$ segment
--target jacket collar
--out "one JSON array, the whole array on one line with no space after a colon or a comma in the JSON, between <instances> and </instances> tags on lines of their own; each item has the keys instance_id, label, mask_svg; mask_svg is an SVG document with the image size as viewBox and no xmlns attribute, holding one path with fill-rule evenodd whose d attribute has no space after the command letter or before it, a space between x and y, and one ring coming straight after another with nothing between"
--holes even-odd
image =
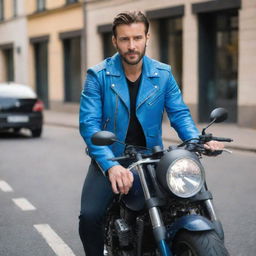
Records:
<instances>
[{"instance_id":1,"label":"jacket collar","mask_svg":"<svg viewBox=\"0 0 256 256\"><path fill-rule=\"evenodd\" d=\"M114 56L108 59L107 58L106 73L107 75L118 76L124 75L124 72L120 55L119 53L116 53ZM148 77L159 77L159 73L157 67L156 62L155 62L146 56L144 56L142 60L143 60L143 75L145 75Z\"/></svg>"},{"instance_id":2,"label":"jacket collar","mask_svg":"<svg viewBox=\"0 0 256 256\"><path fill-rule=\"evenodd\" d=\"M143 58L142 78L137 98L136 109L138 109L145 101L151 97L158 91L159 87L156 83L157 82L154 78L159 78L159 73L156 62L145 56ZM130 98L126 79L125 74L123 69L120 55L117 53L111 58L107 59L106 72L106 76L112 76L112 82L111 87L119 96L127 107L128 111L130 111Z\"/></svg>"}]
</instances>

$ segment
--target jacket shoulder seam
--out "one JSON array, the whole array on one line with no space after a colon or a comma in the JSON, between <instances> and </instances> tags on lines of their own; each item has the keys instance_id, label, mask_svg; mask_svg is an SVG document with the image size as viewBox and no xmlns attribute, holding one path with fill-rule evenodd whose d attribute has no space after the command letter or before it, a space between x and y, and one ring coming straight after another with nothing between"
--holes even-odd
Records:
<instances>
[{"instance_id":1,"label":"jacket shoulder seam","mask_svg":"<svg viewBox=\"0 0 256 256\"><path fill-rule=\"evenodd\" d=\"M106 69L106 65L105 61L102 61L102 62L88 69L94 71L95 73L99 73L101 71Z\"/></svg>"},{"instance_id":2,"label":"jacket shoulder seam","mask_svg":"<svg viewBox=\"0 0 256 256\"><path fill-rule=\"evenodd\" d=\"M169 72L171 71L171 69L170 65L169 65L162 63L159 62L157 66L156 67L156 68L161 70L165 70Z\"/></svg>"},{"instance_id":3,"label":"jacket shoulder seam","mask_svg":"<svg viewBox=\"0 0 256 256\"><path fill-rule=\"evenodd\" d=\"M171 71L171 69L170 65L166 64L156 60L152 59L151 62L152 60L153 64L155 67L156 68L160 70L165 70L169 72Z\"/></svg>"}]
</instances>

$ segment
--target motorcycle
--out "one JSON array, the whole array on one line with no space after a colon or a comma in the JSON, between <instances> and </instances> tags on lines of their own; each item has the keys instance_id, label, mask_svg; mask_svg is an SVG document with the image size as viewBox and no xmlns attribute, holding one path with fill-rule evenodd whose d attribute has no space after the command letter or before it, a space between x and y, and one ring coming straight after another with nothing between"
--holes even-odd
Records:
<instances>
[{"instance_id":1,"label":"motorcycle","mask_svg":"<svg viewBox=\"0 0 256 256\"><path fill-rule=\"evenodd\" d=\"M215 137L211 134L206 134L206 129L214 123L223 122L227 117L227 111L222 108L217 108L211 112L210 118L211 122L202 131L201 136L183 142L177 146L172 146L165 150L158 146L151 150L131 145L127 145L123 156L112 158L113 161L128 161L132 162L128 168L134 174L134 183L128 194L117 197L108 210L106 218L105 233L105 247L104 254L110 256L199 256L225 256L229 254L224 245L224 234L221 222L218 218L213 205L211 192L208 190L205 178L205 171L200 161L203 155L218 155L227 149L212 152L205 149L203 145L207 142L213 140L227 142L232 142L230 138ZM96 145L110 145L114 143L121 143L111 131L99 131L92 136L92 142Z\"/></svg>"}]
</instances>

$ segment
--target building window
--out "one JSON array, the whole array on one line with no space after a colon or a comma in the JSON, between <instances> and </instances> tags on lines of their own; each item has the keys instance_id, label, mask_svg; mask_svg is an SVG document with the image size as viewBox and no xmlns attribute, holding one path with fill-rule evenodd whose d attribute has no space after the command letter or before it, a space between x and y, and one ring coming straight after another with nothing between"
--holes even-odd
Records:
<instances>
[{"instance_id":1,"label":"building window","mask_svg":"<svg viewBox=\"0 0 256 256\"><path fill-rule=\"evenodd\" d=\"M183 18L180 17L176 18L169 18L159 19L159 29L160 37L159 35L160 43L160 60L165 63L169 64L172 68L172 72L177 82L181 89L182 89L182 19Z\"/></svg>"},{"instance_id":2,"label":"building window","mask_svg":"<svg viewBox=\"0 0 256 256\"><path fill-rule=\"evenodd\" d=\"M103 25L99 25L97 29L99 34L101 35L102 41L103 58L105 59L105 58L113 56L116 52L117 51L113 45L112 40L112 24L105 24Z\"/></svg>"},{"instance_id":3,"label":"building window","mask_svg":"<svg viewBox=\"0 0 256 256\"><path fill-rule=\"evenodd\" d=\"M32 44L34 52L34 70L36 90L38 97L43 101L46 108L49 109L48 84L48 49L49 35L44 35L46 36L34 37L30 38L30 43Z\"/></svg>"},{"instance_id":4,"label":"building window","mask_svg":"<svg viewBox=\"0 0 256 256\"><path fill-rule=\"evenodd\" d=\"M42 41L40 42L34 43L34 60L36 89L36 91L38 95L43 101L46 108L49 108L48 87L48 41Z\"/></svg>"},{"instance_id":5,"label":"building window","mask_svg":"<svg viewBox=\"0 0 256 256\"><path fill-rule=\"evenodd\" d=\"M218 14L216 18L216 26L215 59L215 75L214 79L215 89L215 93L216 97L215 102L216 106L223 106L230 109L229 113L231 113L228 120L236 122L237 95L238 85L238 17L237 13L232 13L230 14Z\"/></svg>"},{"instance_id":6,"label":"building window","mask_svg":"<svg viewBox=\"0 0 256 256\"><path fill-rule=\"evenodd\" d=\"M13 17L17 17L17 0L13 0Z\"/></svg>"},{"instance_id":7,"label":"building window","mask_svg":"<svg viewBox=\"0 0 256 256\"><path fill-rule=\"evenodd\" d=\"M74 37L72 38L67 38L63 40L63 44L64 66L64 72L65 98L65 102L74 102L78 103L80 101L81 89L81 37Z\"/></svg>"},{"instance_id":8,"label":"building window","mask_svg":"<svg viewBox=\"0 0 256 256\"><path fill-rule=\"evenodd\" d=\"M0 21L4 20L4 4L3 0L0 0Z\"/></svg>"},{"instance_id":9,"label":"building window","mask_svg":"<svg viewBox=\"0 0 256 256\"><path fill-rule=\"evenodd\" d=\"M4 55L6 71L6 76L5 74L6 80L7 81L14 81L14 63L13 52L13 48L9 48L11 49L6 49L3 51Z\"/></svg>"},{"instance_id":10,"label":"building window","mask_svg":"<svg viewBox=\"0 0 256 256\"><path fill-rule=\"evenodd\" d=\"M66 0L66 4L70 4L78 2L78 0Z\"/></svg>"},{"instance_id":11,"label":"building window","mask_svg":"<svg viewBox=\"0 0 256 256\"><path fill-rule=\"evenodd\" d=\"M227 109L229 113L228 122L237 122L237 108L238 76L238 36L239 32L238 23L238 10L229 10L224 12L218 12L199 14L199 81L200 87L199 94L200 103L199 114L199 120L203 122L207 121L209 112L216 107L223 107Z\"/></svg>"},{"instance_id":12,"label":"building window","mask_svg":"<svg viewBox=\"0 0 256 256\"><path fill-rule=\"evenodd\" d=\"M106 32L108 33L104 33L102 34L103 46L103 53L104 59L108 57L110 57L115 54L117 50L115 48L113 45L112 40L112 32Z\"/></svg>"},{"instance_id":13,"label":"building window","mask_svg":"<svg viewBox=\"0 0 256 256\"><path fill-rule=\"evenodd\" d=\"M40 12L45 10L45 0L37 0L37 11Z\"/></svg>"}]
</instances>

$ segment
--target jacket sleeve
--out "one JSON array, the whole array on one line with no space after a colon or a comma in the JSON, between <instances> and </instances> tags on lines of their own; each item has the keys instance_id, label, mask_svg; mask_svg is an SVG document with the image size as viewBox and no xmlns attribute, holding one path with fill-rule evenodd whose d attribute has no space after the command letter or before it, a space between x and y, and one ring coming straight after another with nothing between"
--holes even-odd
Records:
<instances>
[{"instance_id":1,"label":"jacket sleeve","mask_svg":"<svg viewBox=\"0 0 256 256\"><path fill-rule=\"evenodd\" d=\"M189 110L187 106L185 104L182 98L182 96L179 88L171 72L170 73L168 81L167 90L165 96L165 106L167 113L169 119L172 127L175 129L179 136L181 140L185 140L194 138L198 138L199 134L199 132L195 125Z\"/></svg>"},{"instance_id":2,"label":"jacket sleeve","mask_svg":"<svg viewBox=\"0 0 256 256\"><path fill-rule=\"evenodd\" d=\"M86 80L81 95L80 107L79 120L79 125L80 133L88 147L90 157L94 159L100 167L102 171L106 171L113 166L119 164L118 162L114 162L106 159L115 157L112 151L108 146L97 146L92 144L91 139L92 135L102 129L102 91L101 86L96 75L92 70L88 70Z\"/></svg>"}]
</instances>

